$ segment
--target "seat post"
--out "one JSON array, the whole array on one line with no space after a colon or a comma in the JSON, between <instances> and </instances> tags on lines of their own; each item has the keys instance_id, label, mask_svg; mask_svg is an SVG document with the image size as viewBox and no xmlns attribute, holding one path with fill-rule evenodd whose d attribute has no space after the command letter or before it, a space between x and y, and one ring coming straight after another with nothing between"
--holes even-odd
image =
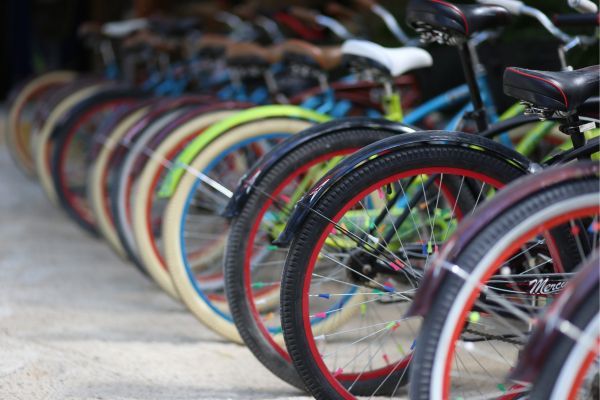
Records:
<instances>
[{"instance_id":1,"label":"seat post","mask_svg":"<svg viewBox=\"0 0 600 400\"><path fill-rule=\"evenodd\" d=\"M586 129L582 130L580 126L581 123L577 114L573 114L567 116L564 123L559 126L559 130L564 133L570 136L573 146L576 149L584 146L586 141L584 133Z\"/></svg>"},{"instance_id":2,"label":"seat post","mask_svg":"<svg viewBox=\"0 0 600 400\"><path fill-rule=\"evenodd\" d=\"M488 126L487 116L475 74L473 63L473 58L471 53L471 49L466 40L458 46L459 53L464 74L469 90L471 99L473 106L473 110L472 115L476 122L478 131L481 132L487 130Z\"/></svg>"}]
</instances>

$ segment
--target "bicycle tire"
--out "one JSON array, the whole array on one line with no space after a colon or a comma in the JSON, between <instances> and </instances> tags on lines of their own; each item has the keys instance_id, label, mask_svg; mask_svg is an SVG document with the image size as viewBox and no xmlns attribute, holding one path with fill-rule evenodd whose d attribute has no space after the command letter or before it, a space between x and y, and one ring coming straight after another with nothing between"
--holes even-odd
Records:
<instances>
[{"instance_id":1,"label":"bicycle tire","mask_svg":"<svg viewBox=\"0 0 600 400\"><path fill-rule=\"evenodd\" d=\"M418 345L414 356L410 390L411 398L418 399L440 398L439 390L446 390L441 373L439 358L448 353L446 348L442 349L442 340L450 346L454 346L447 339L449 332L453 332L464 325L464 319L456 319L456 310L465 308L465 301L462 296L458 302L458 297L463 293L464 279L451 274L438 289L423 324L418 340ZM549 206L574 199L581 193L598 193L598 181L593 179L562 183L533 194L515 204L489 224L480 230L461 252L447 261L452 264L460 266L469 276L478 271L484 271L485 265L480 265L481 261L501 239L504 240L509 232L514 231L516 226L526 221Z\"/></svg>"},{"instance_id":2,"label":"bicycle tire","mask_svg":"<svg viewBox=\"0 0 600 400\"><path fill-rule=\"evenodd\" d=\"M83 229L94 234L99 234L97 215L91 201L94 198L88 195L90 183L94 182L94 177L89 175L90 170L96 163L98 154L94 154L96 158L92 158L92 149L102 134L106 136L105 141L113 135L117 134L126 129L131 121L128 117L146 103L141 99L145 96L143 93L128 89L112 89L99 92L79 103L70 110L52 132L51 136L54 143L50 162L52 182L60 204L69 216ZM68 165L70 153L73 147L77 150L75 143L78 138L86 143L87 147L83 148L83 154L78 154L83 158L77 167L78 172L83 172L83 192L78 197L74 190L70 187ZM100 130L87 135L79 130L84 122L97 117L98 113L106 113L115 110L111 116L112 121L107 126L108 132ZM106 142L101 147L105 148Z\"/></svg>"},{"instance_id":3,"label":"bicycle tire","mask_svg":"<svg viewBox=\"0 0 600 400\"><path fill-rule=\"evenodd\" d=\"M282 322L285 340L290 355L297 370L310 393L318 399L354 398L353 395L373 395L376 390L382 390L384 395L395 391L397 387L406 383L405 367L394 368L391 372L395 379L376 377L354 383L352 395L334 376L334 371L327 371L319 356L311 350L313 343L312 333L306 331L305 319L309 312L303 309L304 284L309 274L308 268L312 255L307 249L315 249L327 235L331 220L362 191L400 173L413 170L418 171L436 166L449 169L460 167L464 173L474 172L483 178L503 184L507 183L523 175L523 171L517 168L508 161L498 159L472 149L451 145L430 145L404 149L382 155L356 168L345 176L326 192L297 231L288 253L282 283Z\"/></svg>"},{"instance_id":4,"label":"bicycle tire","mask_svg":"<svg viewBox=\"0 0 600 400\"><path fill-rule=\"evenodd\" d=\"M152 157L147 159L138 180L135 197L133 201L136 205L132 210L132 229L140 260L145 269L158 285L162 289L173 298L179 300L179 296L173 284L162 254L151 230L150 216L156 190L159 186L159 181L162 171L167 169L171 162L190 140L201 134L205 128L222 119L233 115L236 111L223 110L199 115L184 123L170 133L153 151Z\"/></svg>"},{"instance_id":5,"label":"bicycle tire","mask_svg":"<svg viewBox=\"0 0 600 400\"><path fill-rule=\"evenodd\" d=\"M249 273L250 253L254 245L256 229L268 207L272 202L271 198L276 196L290 178L302 173L309 167L326 162L333 157L348 154L375 141L388 137L395 132L379 129L375 130L366 128L360 129L350 129L325 136L300 146L280 160L268 173L254 190L236 217L232 220L224 260L226 290L229 306L238 331L246 345L260 362L274 374L286 382L301 389L305 389L291 362L282 343L282 338L270 338L267 330L260 320L252 300L252 292L245 283L250 280ZM284 259L280 264L283 268Z\"/></svg>"},{"instance_id":6,"label":"bicycle tire","mask_svg":"<svg viewBox=\"0 0 600 400\"><path fill-rule=\"evenodd\" d=\"M163 220L163 240L165 244L165 258L168 269L174 284L182 300L195 316L213 330L232 341L241 342L241 339L227 311L218 312L217 307L227 308L225 302L207 302L203 296L198 292L186 265L185 256L181 254L182 244L181 234L183 226L182 218L186 215L185 211L189 197L193 194L197 180L193 174L185 174L179 183L173 195L170 199ZM203 171L214 160L229 149L239 144L257 139L273 133L281 135L293 134L312 126L312 122L289 118L274 118L265 120L254 121L234 128L226 132L211 142L204 150L197 154L190 166L194 171ZM222 258L222 250L215 247L213 256ZM219 304L214 307L212 303Z\"/></svg>"},{"instance_id":7,"label":"bicycle tire","mask_svg":"<svg viewBox=\"0 0 600 400\"><path fill-rule=\"evenodd\" d=\"M530 400L561 400L566 398L574 399L578 388L581 384L581 378L585 373L586 369L590 367L592 354L585 347L585 341L577 342L561 333L559 339L555 342L542 367L534 383L529 396ZM596 342L600 339L599 304L600 292L597 287L593 294L585 300L581 307L569 322L591 337L596 337ZM597 398L597 385L591 398Z\"/></svg>"},{"instance_id":8,"label":"bicycle tire","mask_svg":"<svg viewBox=\"0 0 600 400\"><path fill-rule=\"evenodd\" d=\"M6 141L12 157L16 164L28 177L35 177L35 168L32 156L30 143L31 139L31 132L24 132L20 119L24 108L32 101L42 93L73 81L77 76L76 72L68 71L54 71L35 77L27 82L21 87L16 95L12 100L7 117L8 127L6 133Z\"/></svg>"}]
</instances>

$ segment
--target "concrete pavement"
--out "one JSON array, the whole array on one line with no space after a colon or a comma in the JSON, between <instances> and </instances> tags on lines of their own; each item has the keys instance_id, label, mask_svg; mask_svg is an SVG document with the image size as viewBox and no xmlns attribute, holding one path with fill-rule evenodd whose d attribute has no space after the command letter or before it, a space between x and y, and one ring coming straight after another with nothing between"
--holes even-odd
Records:
<instances>
[{"instance_id":1,"label":"concrete pavement","mask_svg":"<svg viewBox=\"0 0 600 400\"><path fill-rule=\"evenodd\" d=\"M280 381L258 363L246 348L224 341L197 322L182 306L171 299L129 265L116 257L105 243L84 233L46 199L40 187L17 170L0 139L0 400L135 399L153 400L182 399L303 399L302 393Z\"/></svg>"}]
</instances>

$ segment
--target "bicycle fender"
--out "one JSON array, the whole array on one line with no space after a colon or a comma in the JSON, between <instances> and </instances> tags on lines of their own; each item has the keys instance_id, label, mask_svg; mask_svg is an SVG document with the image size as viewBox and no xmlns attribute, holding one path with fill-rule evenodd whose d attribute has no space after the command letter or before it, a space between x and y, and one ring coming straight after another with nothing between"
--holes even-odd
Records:
<instances>
[{"instance_id":1,"label":"bicycle fender","mask_svg":"<svg viewBox=\"0 0 600 400\"><path fill-rule=\"evenodd\" d=\"M511 186L501 191L493 198L479 209L471 216L462 221L456 231L442 248L439 255L425 274L410 306L405 315L407 317L426 315L430 309L432 300L445 280L454 275L460 273L460 267L452 264L450 260L456 259L470 242L476 236L498 216L506 212L512 205L521 201L547 187L553 186L561 182L589 176L597 176L600 172L600 166L593 162L578 164L573 164L545 169L537 174L534 169L528 172L534 172L517 180ZM536 169L535 163L531 165ZM459 268L456 272L454 268Z\"/></svg>"},{"instance_id":2,"label":"bicycle fender","mask_svg":"<svg viewBox=\"0 0 600 400\"><path fill-rule=\"evenodd\" d=\"M469 147L493 155L510 162L527 173L532 167L532 162L518 153L496 142L477 135L457 132L439 131L422 131L411 134L395 136L379 141L367 146L345 159L322 178L309 192L304 195L296 205L285 228L274 244L287 247L293 238L295 233L316 205L329 189L347 174L366 163L380 156L409 147L435 145Z\"/></svg>"},{"instance_id":3,"label":"bicycle fender","mask_svg":"<svg viewBox=\"0 0 600 400\"><path fill-rule=\"evenodd\" d=\"M546 361L546 357L556 345L557 340L562 336L561 327L561 321L571 321L586 299L597 297L597 293L600 277L600 270L598 266L600 262L600 258L597 253L583 265L575 276L562 291L558 298L550 307L541 319L537 321L534 329L525 347L517 365L510 373L510 379L515 379L520 381L531 382L535 381L542 367Z\"/></svg>"},{"instance_id":4,"label":"bicycle fender","mask_svg":"<svg viewBox=\"0 0 600 400\"><path fill-rule=\"evenodd\" d=\"M417 129L408 125L384 119L378 119L363 117L347 117L349 118L338 119L314 126L288 138L274 148L257 162L241 179L232 197L222 215L227 218L233 218L239 214L256 187L276 164L285 157L297 149L317 139L351 129L385 130L395 134L399 134L413 132Z\"/></svg>"},{"instance_id":5,"label":"bicycle fender","mask_svg":"<svg viewBox=\"0 0 600 400\"><path fill-rule=\"evenodd\" d=\"M205 148L215 139L228 131L241 125L263 119L276 118L286 118L297 119L321 123L330 120L329 116L296 106L286 105L269 105L256 107L247 110L241 111L210 126L204 132L189 143L175 161L174 166L168 173L160 187L159 196L164 198L169 197L173 194L187 167L201 151Z\"/></svg>"}]
</instances>

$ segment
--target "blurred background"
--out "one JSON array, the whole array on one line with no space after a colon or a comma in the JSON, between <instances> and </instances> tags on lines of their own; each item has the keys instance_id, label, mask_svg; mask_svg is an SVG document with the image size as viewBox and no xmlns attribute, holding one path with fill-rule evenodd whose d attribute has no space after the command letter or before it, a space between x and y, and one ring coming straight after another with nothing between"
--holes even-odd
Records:
<instances>
[{"instance_id":1,"label":"blurred background","mask_svg":"<svg viewBox=\"0 0 600 400\"><path fill-rule=\"evenodd\" d=\"M78 27L85 21L105 22L131 18L167 15L171 16L203 18L212 9L221 9L241 13L248 12L248 8L267 10L276 13L294 5L300 5L326 12L331 3L320 0L272 0L250 1L220 0L213 1L191 0L2 0L0 4L2 46L0 48L0 100L4 100L14 85L30 76L49 70L68 69L83 71L92 70L95 61L89 49L81 43L77 35ZM479 50L491 77L491 84L501 104L508 104L499 91L501 74L505 66L514 65L532 68L558 69L559 65L555 40L537 24L525 18L514 22L507 33L492 43L488 43ZM344 24L380 43L389 46L398 45L377 17L356 13L344 17ZM432 46L431 50L435 60L443 59L444 63L437 62L433 68L460 70L456 53L453 48ZM424 72L429 76L423 91L428 98L462 81L461 73L457 73L454 80L434 81L431 77L447 77L447 74L431 74ZM527 4L540 8L549 15L562 12L573 12L568 8L566 0L526 0ZM569 60L575 67L597 63L598 48L581 54L569 54ZM381 4L393 12L402 23L405 0L381 0ZM339 0L340 5L357 10L353 0ZM315 37L317 42L331 40L323 32Z\"/></svg>"}]
</instances>

